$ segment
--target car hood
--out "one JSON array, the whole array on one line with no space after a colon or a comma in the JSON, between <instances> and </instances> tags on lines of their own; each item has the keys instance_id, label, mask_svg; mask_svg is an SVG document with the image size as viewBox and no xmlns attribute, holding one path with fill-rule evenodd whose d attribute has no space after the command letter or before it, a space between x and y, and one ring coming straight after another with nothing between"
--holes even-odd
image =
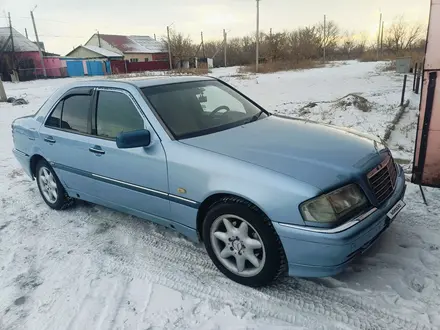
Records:
<instances>
[{"instance_id":1,"label":"car hood","mask_svg":"<svg viewBox=\"0 0 440 330\"><path fill-rule=\"evenodd\" d=\"M211 134L189 139L181 140L183 143L235 158L247 162L284 174L309 184L321 190L327 190L357 179L366 174L366 172L378 164L383 157L382 152L387 149L381 142L373 137L347 129L313 122L273 115L266 118L244 125Z\"/></svg>"}]
</instances>

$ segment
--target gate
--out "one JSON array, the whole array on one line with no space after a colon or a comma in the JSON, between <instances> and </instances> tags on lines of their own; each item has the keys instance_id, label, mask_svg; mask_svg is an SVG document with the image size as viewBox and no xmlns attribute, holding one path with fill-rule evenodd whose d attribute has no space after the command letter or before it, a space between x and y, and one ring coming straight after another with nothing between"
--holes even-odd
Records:
<instances>
[{"instance_id":1,"label":"gate","mask_svg":"<svg viewBox=\"0 0 440 330\"><path fill-rule=\"evenodd\" d=\"M102 61L87 61L87 68L88 74L89 76L104 75L103 65L104 65Z\"/></svg>"},{"instance_id":2,"label":"gate","mask_svg":"<svg viewBox=\"0 0 440 330\"><path fill-rule=\"evenodd\" d=\"M66 61L68 75L71 77L75 77L84 76L84 72L83 63L82 61Z\"/></svg>"}]
</instances>

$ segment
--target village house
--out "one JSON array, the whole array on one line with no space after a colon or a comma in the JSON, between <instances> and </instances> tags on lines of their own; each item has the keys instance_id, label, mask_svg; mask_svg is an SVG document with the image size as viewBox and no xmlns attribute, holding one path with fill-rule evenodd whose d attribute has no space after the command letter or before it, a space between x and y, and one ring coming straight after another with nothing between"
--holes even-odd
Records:
<instances>
[{"instance_id":1,"label":"village house","mask_svg":"<svg viewBox=\"0 0 440 330\"><path fill-rule=\"evenodd\" d=\"M12 80L14 71L20 81L30 80L38 78L44 77L44 71L38 47L34 42L30 40L13 28L12 29L12 35L10 27L0 27L0 75L2 80ZM43 59L47 77L62 77L67 75L65 63L59 59L58 55L49 53L43 50Z\"/></svg>"},{"instance_id":2,"label":"village house","mask_svg":"<svg viewBox=\"0 0 440 330\"><path fill-rule=\"evenodd\" d=\"M125 60L131 62L165 61L168 61L168 55L165 44L148 36L128 36L120 35L98 34L94 34L85 44L85 46L94 46L108 50L123 55Z\"/></svg>"}]
</instances>

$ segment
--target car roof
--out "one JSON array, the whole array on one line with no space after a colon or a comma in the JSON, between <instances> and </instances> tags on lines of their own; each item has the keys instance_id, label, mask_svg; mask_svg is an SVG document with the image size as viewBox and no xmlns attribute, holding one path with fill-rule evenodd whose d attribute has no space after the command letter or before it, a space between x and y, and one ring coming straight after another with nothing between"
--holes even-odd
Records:
<instances>
[{"instance_id":1,"label":"car roof","mask_svg":"<svg viewBox=\"0 0 440 330\"><path fill-rule=\"evenodd\" d=\"M139 88L162 85L171 84L190 82L201 81L213 81L217 79L212 77L206 76L194 76L190 75L184 76L167 76L155 76L138 78L120 79L100 79L88 80L76 81L66 84L57 91L60 95L65 92L73 88L82 87L97 87L118 88L122 88L127 85L132 86Z\"/></svg>"},{"instance_id":2,"label":"car roof","mask_svg":"<svg viewBox=\"0 0 440 330\"><path fill-rule=\"evenodd\" d=\"M214 78L206 76L196 76L188 75L186 76L156 76L149 78L138 79L132 80L128 80L126 81L135 85L140 88L148 87L152 86L169 84L199 81L214 80Z\"/></svg>"}]
</instances>

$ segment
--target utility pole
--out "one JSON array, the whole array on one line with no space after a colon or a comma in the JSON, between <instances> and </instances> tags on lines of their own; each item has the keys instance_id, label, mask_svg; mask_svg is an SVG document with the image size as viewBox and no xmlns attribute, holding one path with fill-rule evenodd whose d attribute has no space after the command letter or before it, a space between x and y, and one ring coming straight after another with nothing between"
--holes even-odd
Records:
<instances>
[{"instance_id":1,"label":"utility pole","mask_svg":"<svg viewBox=\"0 0 440 330\"><path fill-rule=\"evenodd\" d=\"M202 47L203 57L206 58L205 49L203 36L203 32L201 32L201 43Z\"/></svg>"},{"instance_id":2,"label":"utility pole","mask_svg":"<svg viewBox=\"0 0 440 330\"><path fill-rule=\"evenodd\" d=\"M167 26L167 30L168 44L169 61L170 69L171 70L173 69L172 60L171 50L170 37L170 26Z\"/></svg>"},{"instance_id":3,"label":"utility pole","mask_svg":"<svg viewBox=\"0 0 440 330\"><path fill-rule=\"evenodd\" d=\"M27 39L29 39L28 36L27 28L25 28L25 34Z\"/></svg>"},{"instance_id":4,"label":"utility pole","mask_svg":"<svg viewBox=\"0 0 440 330\"><path fill-rule=\"evenodd\" d=\"M259 61L259 37L260 39L259 32L259 4L260 0L256 0L257 9L257 13L256 32L256 65L255 70L256 68L256 73L258 73Z\"/></svg>"},{"instance_id":5,"label":"utility pole","mask_svg":"<svg viewBox=\"0 0 440 330\"><path fill-rule=\"evenodd\" d=\"M324 64L326 61L326 49L327 43L326 39L327 29L326 25L327 25L326 19L326 15L324 15L323 35L323 60Z\"/></svg>"},{"instance_id":6,"label":"utility pole","mask_svg":"<svg viewBox=\"0 0 440 330\"><path fill-rule=\"evenodd\" d=\"M156 34L154 34L154 38L156 41Z\"/></svg>"},{"instance_id":7,"label":"utility pole","mask_svg":"<svg viewBox=\"0 0 440 330\"><path fill-rule=\"evenodd\" d=\"M97 31L98 41L99 48L101 48L101 42L99 30L95 30Z\"/></svg>"},{"instance_id":8,"label":"utility pole","mask_svg":"<svg viewBox=\"0 0 440 330\"><path fill-rule=\"evenodd\" d=\"M34 17L33 12L31 9L30 14L32 19L34 30L38 48L42 66L43 72L44 77L47 78L46 68L45 67L43 55L40 44L36 26ZM37 7L34 7L34 11L35 9Z\"/></svg>"},{"instance_id":9,"label":"utility pole","mask_svg":"<svg viewBox=\"0 0 440 330\"><path fill-rule=\"evenodd\" d=\"M382 21L381 36L381 47L380 45L381 53L382 58L383 56L383 46L384 30L384 21Z\"/></svg>"},{"instance_id":10,"label":"utility pole","mask_svg":"<svg viewBox=\"0 0 440 330\"><path fill-rule=\"evenodd\" d=\"M9 26L10 30L10 34L12 50L14 61L15 59L15 51L14 42L12 26L10 12L8 12Z\"/></svg>"},{"instance_id":11,"label":"utility pole","mask_svg":"<svg viewBox=\"0 0 440 330\"><path fill-rule=\"evenodd\" d=\"M379 29L378 33L377 44L377 62L379 59L379 52L380 44L381 34L382 18L382 13L380 13Z\"/></svg>"},{"instance_id":12,"label":"utility pole","mask_svg":"<svg viewBox=\"0 0 440 330\"><path fill-rule=\"evenodd\" d=\"M9 24L10 32L11 47L12 53L12 69L15 70L16 68L16 61L15 50L14 43L13 32L10 13L9 11L8 13Z\"/></svg>"},{"instance_id":13,"label":"utility pole","mask_svg":"<svg viewBox=\"0 0 440 330\"><path fill-rule=\"evenodd\" d=\"M272 28L270 28L270 40L269 38L270 44L270 58L271 62L273 62L275 54L273 45L272 32Z\"/></svg>"},{"instance_id":14,"label":"utility pole","mask_svg":"<svg viewBox=\"0 0 440 330\"><path fill-rule=\"evenodd\" d=\"M225 28L223 31L224 39L224 43L223 41L224 47L224 67L228 66L227 65L227 34Z\"/></svg>"}]
</instances>

